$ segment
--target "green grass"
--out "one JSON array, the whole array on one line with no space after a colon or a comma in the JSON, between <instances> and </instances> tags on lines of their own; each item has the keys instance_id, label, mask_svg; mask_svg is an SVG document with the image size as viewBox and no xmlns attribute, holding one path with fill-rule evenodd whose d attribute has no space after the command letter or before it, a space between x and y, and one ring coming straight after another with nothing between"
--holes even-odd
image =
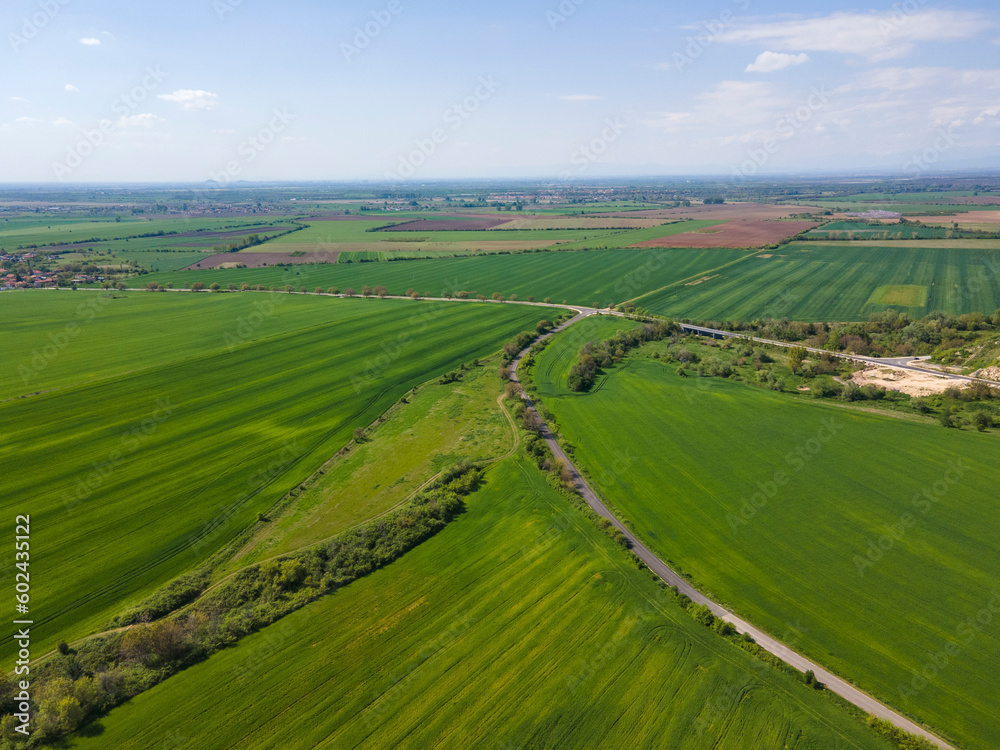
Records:
<instances>
[{"instance_id":1,"label":"green grass","mask_svg":"<svg viewBox=\"0 0 1000 750\"><path fill-rule=\"evenodd\" d=\"M488 297L496 290L508 297L516 293L523 300L530 296L587 305L596 301L602 304L615 303L674 282L698 275L741 257L744 253L738 250L635 249L610 251L528 253L524 254L451 258L384 263L314 265L288 269L230 269L155 274L140 278L143 283L153 280L185 287L196 281L222 284L247 282L253 285L291 284L295 286L355 288L359 293L363 285L385 285L392 294L404 294L411 286L425 296L439 296L443 291L481 293Z\"/></svg>"},{"instance_id":2,"label":"green grass","mask_svg":"<svg viewBox=\"0 0 1000 750\"><path fill-rule=\"evenodd\" d=\"M33 646L39 654L60 639L72 640L102 625L125 604L197 564L236 535L349 441L354 429L368 425L410 388L472 359L495 351L518 331L532 328L549 311L532 307L289 297L241 334L240 320L251 321L252 303L266 299L265 295L151 295L161 308L138 296L113 301L114 309L81 326L79 336L31 388L45 393L0 403L4 434L0 454L5 468L3 507L7 514L32 513L32 596L37 605ZM26 325L14 326L2 317L3 339L12 351L26 351L65 327L61 295L97 299L97 293L37 292L16 296L37 295L57 306L47 314L40 306ZM13 646L8 635L0 652L9 657ZM80 377L71 378L74 361ZM14 561L9 549L2 561Z\"/></svg>"},{"instance_id":3,"label":"green grass","mask_svg":"<svg viewBox=\"0 0 1000 750\"><path fill-rule=\"evenodd\" d=\"M497 375L500 357L492 357L462 372L462 380L444 385L435 379L407 393L406 401L394 405L367 434L364 441L332 459L307 483L307 487L278 512L270 513L267 523L259 524L250 540L226 564L224 570L241 568L257 560L302 549L395 507L443 468L465 459L476 462L499 458L514 447L513 429L495 400L503 391Z\"/></svg>"},{"instance_id":4,"label":"green grass","mask_svg":"<svg viewBox=\"0 0 1000 750\"><path fill-rule=\"evenodd\" d=\"M995 552L1000 526L996 499L997 435L962 432L782 395L729 380L677 377L676 367L648 357L648 352L667 348L662 342L612 369L588 395L572 395L558 383L542 383L543 404L556 415L559 430L593 478L596 490L628 519L645 542L714 595L767 631L778 635L794 622L802 633L797 647L836 673L950 736L965 748L995 748L1000 741L1000 633L996 611L1000 561ZM557 340L539 356L536 373L561 373L576 354L577 344ZM985 611L988 619L980 632L963 623ZM927 668L931 679L920 691L913 687L914 676ZM937 669L931 659L955 649ZM948 473L959 461L965 470L960 477ZM865 564L873 544L875 563Z\"/></svg>"},{"instance_id":5,"label":"green grass","mask_svg":"<svg viewBox=\"0 0 1000 750\"><path fill-rule=\"evenodd\" d=\"M760 664L689 617L620 551L551 489L533 466L512 458L488 473L486 488L468 499L468 511L431 539L386 568L304 608L111 712L93 738L68 743L79 750L151 748L177 739L205 750L303 750L314 748L540 747L637 748L672 747L721 750L760 748L888 750L889 746L823 695L805 687L799 680Z\"/></svg>"},{"instance_id":6,"label":"green grass","mask_svg":"<svg viewBox=\"0 0 1000 750\"><path fill-rule=\"evenodd\" d=\"M869 303L875 305L900 306L910 308L926 307L927 302L928 290L926 286L912 285L896 285L892 286L879 286L869 299Z\"/></svg>"},{"instance_id":7,"label":"green grass","mask_svg":"<svg viewBox=\"0 0 1000 750\"><path fill-rule=\"evenodd\" d=\"M880 226L867 224L863 222L837 221L806 232L806 237L825 239L879 239L883 240L904 239L949 239L955 234L951 228L925 226L917 227L894 224L888 224Z\"/></svg>"},{"instance_id":8,"label":"green grass","mask_svg":"<svg viewBox=\"0 0 1000 750\"><path fill-rule=\"evenodd\" d=\"M661 314L682 318L717 320L789 317L794 320L866 320L871 313L892 307L917 319L934 310L957 314L976 311L991 313L1000 305L1000 276L996 272L1000 259L1000 251L985 249L952 249L895 247L891 241L882 246L855 247L850 243L801 242L758 254L723 270L713 278L696 286L680 286L643 296L636 303ZM927 286L926 302L917 305L879 304L872 299L879 286Z\"/></svg>"},{"instance_id":9,"label":"green grass","mask_svg":"<svg viewBox=\"0 0 1000 750\"><path fill-rule=\"evenodd\" d=\"M244 252L281 252L283 245L292 244L296 245L313 244L319 249L326 245L342 243L371 243L375 251L382 242L400 243L414 240L411 232L387 232L369 231L386 225L400 222L395 218L369 221L328 221L311 223L308 228L249 249ZM587 239L596 242L598 238L609 236L622 230L571 229L554 231L532 230L512 230L500 232L485 230L455 230L419 231L418 236L426 242L466 244L480 242L509 241L537 242L553 244Z\"/></svg>"},{"instance_id":10,"label":"green grass","mask_svg":"<svg viewBox=\"0 0 1000 750\"><path fill-rule=\"evenodd\" d=\"M682 233L691 232L726 223L718 220L692 220L677 222L654 227L637 229L616 230L596 241L592 239L585 242L576 242L560 245L560 249L603 248L625 248L638 243L663 238Z\"/></svg>"}]
</instances>

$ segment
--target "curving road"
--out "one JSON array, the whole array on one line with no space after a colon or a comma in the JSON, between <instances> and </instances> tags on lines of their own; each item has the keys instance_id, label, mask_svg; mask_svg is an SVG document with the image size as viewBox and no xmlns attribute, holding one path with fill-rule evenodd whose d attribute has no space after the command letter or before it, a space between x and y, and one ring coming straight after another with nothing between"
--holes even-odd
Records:
<instances>
[{"instance_id":1,"label":"curving road","mask_svg":"<svg viewBox=\"0 0 1000 750\"><path fill-rule=\"evenodd\" d=\"M541 435L554 455L564 461L571 471L574 486L592 509L619 529L628 541L632 551L647 567L669 585L674 586L693 601L706 606L718 617L732 624L739 633L749 634L757 644L786 663L803 672L812 670L819 681L828 689L870 714L889 721L903 730L930 740L945 750L957 749L902 715L737 616L705 596L663 562L614 516L584 479L575 465L563 451L546 423L538 416L541 424ZM502 304L517 304L570 310L578 314L536 340L543 340L588 317L598 314L626 317L623 313L587 307L522 301L506 301ZM920 358L880 359L832 352L806 347L809 352L831 354L839 358L925 372L929 370L914 367L909 363ZM681 323L683 331L721 338L750 338L746 334ZM509 368L512 382L519 383L517 369L530 344L513 359ZM753 337L756 342L788 348L800 345ZM480 303L480 299L422 298L431 301ZM935 373L949 379L975 381L980 379L945 373ZM522 396L528 409L537 414L531 399L522 390ZM345 296L313 292L289 292L319 296ZM188 292L192 290L177 289L169 291ZM489 303L500 304L492 300L483 300ZM139 288L127 291L144 291Z\"/></svg>"},{"instance_id":2,"label":"curving road","mask_svg":"<svg viewBox=\"0 0 1000 750\"><path fill-rule=\"evenodd\" d=\"M613 515L584 479L577 468L561 448L546 422L538 415L542 425L540 434L554 455L565 462L570 469L575 488L595 512L607 519L624 534L634 554L653 572L669 585L674 586L693 601L706 606L718 617L732 624L740 634L747 633L765 650L802 672L812 670L819 681L828 689L870 714L889 721L903 730L930 740L946 750L956 750L952 746L872 697L745 621L704 595L662 561ZM546 338L586 318L601 312L592 308L575 308L578 314L538 340ZM516 355L509 368L512 381L519 383L517 368L530 346ZM730 338L739 334L698 328L699 333L723 334ZM522 396L528 409L538 414L530 398L522 390Z\"/></svg>"}]
</instances>

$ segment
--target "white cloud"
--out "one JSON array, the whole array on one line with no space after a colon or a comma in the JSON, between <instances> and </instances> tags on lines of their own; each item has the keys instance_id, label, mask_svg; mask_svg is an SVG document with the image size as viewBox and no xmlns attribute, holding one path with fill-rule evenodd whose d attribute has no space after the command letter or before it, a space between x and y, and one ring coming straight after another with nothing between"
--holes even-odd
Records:
<instances>
[{"instance_id":1,"label":"white cloud","mask_svg":"<svg viewBox=\"0 0 1000 750\"><path fill-rule=\"evenodd\" d=\"M72 84L67 83L65 86L65 91L69 92L70 93L75 93L80 92L78 88Z\"/></svg>"},{"instance_id":2,"label":"white cloud","mask_svg":"<svg viewBox=\"0 0 1000 750\"><path fill-rule=\"evenodd\" d=\"M218 129L214 131L216 134L223 135L235 135L237 131L234 129Z\"/></svg>"},{"instance_id":3,"label":"white cloud","mask_svg":"<svg viewBox=\"0 0 1000 750\"><path fill-rule=\"evenodd\" d=\"M101 45L101 40L95 37L84 37L79 40L80 43L87 46L97 46Z\"/></svg>"},{"instance_id":4,"label":"white cloud","mask_svg":"<svg viewBox=\"0 0 1000 750\"><path fill-rule=\"evenodd\" d=\"M218 96L217 94L201 90L181 89L169 94L164 94L158 95L158 98L179 104L184 109L193 111L202 110L208 110L214 107L217 102Z\"/></svg>"},{"instance_id":5,"label":"white cloud","mask_svg":"<svg viewBox=\"0 0 1000 750\"><path fill-rule=\"evenodd\" d=\"M769 51L765 51L758 56L755 61L746 67L745 72L770 73L789 67L803 64L809 60L808 54L802 53L796 55Z\"/></svg>"},{"instance_id":6,"label":"white cloud","mask_svg":"<svg viewBox=\"0 0 1000 750\"><path fill-rule=\"evenodd\" d=\"M130 116L124 116L117 121L118 127L150 127L158 122L163 122L165 119L151 113L143 113Z\"/></svg>"},{"instance_id":7,"label":"white cloud","mask_svg":"<svg viewBox=\"0 0 1000 750\"><path fill-rule=\"evenodd\" d=\"M24 116L15 119L15 122L18 123L29 124L40 123L43 121L36 118Z\"/></svg>"},{"instance_id":8,"label":"white cloud","mask_svg":"<svg viewBox=\"0 0 1000 750\"><path fill-rule=\"evenodd\" d=\"M52 121L52 125L56 127L73 127L74 123L70 120L64 117L60 117Z\"/></svg>"},{"instance_id":9,"label":"white cloud","mask_svg":"<svg viewBox=\"0 0 1000 750\"><path fill-rule=\"evenodd\" d=\"M11 102L26 104L30 103L28 99L18 96L12 96L9 98Z\"/></svg>"},{"instance_id":10,"label":"white cloud","mask_svg":"<svg viewBox=\"0 0 1000 750\"><path fill-rule=\"evenodd\" d=\"M566 101L594 101L604 99L600 96L587 94L573 94L571 95L564 95L558 96L558 99Z\"/></svg>"},{"instance_id":11,"label":"white cloud","mask_svg":"<svg viewBox=\"0 0 1000 750\"><path fill-rule=\"evenodd\" d=\"M896 11L876 13L838 12L822 17L752 23L722 32L716 37L717 41L730 43L761 44L780 50L799 50L833 52L856 55L875 61L901 57L912 51L915 41L950 41L969 38L996 24L977 12L950 10L926 10L908 14Z\"/></svg>"}]
</instances>

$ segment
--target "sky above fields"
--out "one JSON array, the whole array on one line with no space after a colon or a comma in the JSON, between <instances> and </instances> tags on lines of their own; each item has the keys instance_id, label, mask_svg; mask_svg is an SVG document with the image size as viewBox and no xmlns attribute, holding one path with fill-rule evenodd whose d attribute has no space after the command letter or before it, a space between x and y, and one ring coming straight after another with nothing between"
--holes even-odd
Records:
<instances>
[{"instance_id":1,"label":"sky above fields","mask_svg":"<svg viewBox=\"0 0 1000 750\"><path fill-rule=\"evenodd\" d=\"M119 0L6 0L0 9L2 76L0 96L0 182L323 180L419 181L446 178L541 178L566 183L600 177L717 174L740 180L759 175L850 170L921 176L949 169L1000 168L1000 13L992 0L941 3L919 0L861 6L795 0L732 0L688 3L636 0L512 0L502 3L385 0L345 3L293 0L175 0L166 4Z\"/></svg>"}]
</instances>

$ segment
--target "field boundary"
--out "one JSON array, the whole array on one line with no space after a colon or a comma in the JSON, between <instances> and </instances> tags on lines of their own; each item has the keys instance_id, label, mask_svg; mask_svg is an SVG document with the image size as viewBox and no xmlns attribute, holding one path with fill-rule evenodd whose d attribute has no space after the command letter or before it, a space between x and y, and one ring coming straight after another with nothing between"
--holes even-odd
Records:
<instances>
[{"instance_id":1,"label":"field boundary","mask_svg":"<svg viewBox=\"0 0 1000 750\"><path fill-rule=\"evenodd\" d=\"M708 607L715 616L733 625L739 633L750 635L759 646L801 672L813 671L817 680L830 690L870 715L889 721L902 730L929 740L945 750L957 750L954 747L882 702L832 673L736 615L706 596L666 564L638 539L634 532L625 526L610 510L589 485L573 462L562 449L547 423L537 411L530 397L522 388L521 394L527 409L535 413L541 424L540 434L556 458L562 460L569 469L575 489L597 514L609 520L625 537L633 554L664 582L686 595L694 602ZM511 381L518 383L517 370L521 360L530 350L530 345L517 354L510 364ZM593 312L580 314L545 336L541 340L593 314Z\"/></svg>"}]
</instances>

